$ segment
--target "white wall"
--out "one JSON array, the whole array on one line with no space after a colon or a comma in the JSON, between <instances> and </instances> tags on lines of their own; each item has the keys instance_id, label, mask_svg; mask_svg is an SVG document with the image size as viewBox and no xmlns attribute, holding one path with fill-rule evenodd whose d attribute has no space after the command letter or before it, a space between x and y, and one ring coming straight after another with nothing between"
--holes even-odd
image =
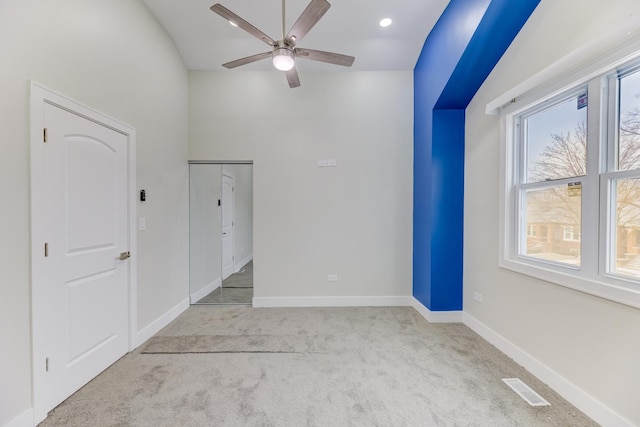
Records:
<instances>
[{"instance_id":1,"label":"white wall","mask_svg":"<svg viewBox=\"0 0 640 427\"><path fill-rule=\"evenodd\" d=\"M638 36L638 0L610 0L605 4L596 0L543 0L475 97L467 109L466 148L464 271L464 303L465 311L591 396L636 425L640 425L640 362L640 311L635 309L498 268L498 231L500 130L499 117L485 115L486 104L545 68L561 60L552 75L575 69L576 65L606 52L629 37L626 33L633 30L632 36ZM473 292L481 292L485 299L481 304L473 300Z\"/></svg>"},{"instance_id":2,"label":"white wall","mask_svg":"<svg viewBox=\"0 0 640 427\"><path fill-rule=\"evenodd\" d=\"M234 195L234 252L235 266L237 270L244 266L253 256L253 166L249 164L228 164L223 166L223 171L228 171L234 178L234 184L235 188Z\"/></svg>"},{"instance_id":3,"label":"white wall","mask_svg":"<svg viewBox=\"0 0 640 427\"><path fill-rule=\"evenodd\" d=\"M412 72L374 72L300 73L302 87L289 90L284 76L277 72L233 71L219 72L190 71L189 158L194 159L254 160L254 296L259 297L387 296L406 296L411 294L413 90ZM320 168L316 166L319 159L337 159L337 168ZM338 282L329 284L326 277L332 273L339 275Z\"/></svg>"},{"instance_id":4,"label":"white wall","mask_svg":"<svg viewBox=\"0 0 640 427\"><path fill-rule=\"evenodd\" d=\"M31 384L29 226L29 175L28 79L33 79L49 88L133 126L137 131L137 178L139 187L147 190L147 202L138 205L139 215L147 217L147 231L138 235L138 323L140 330L186 298L188 293L187 130L187 73L170 38L139 1L125 0L1 0L0 5L0 125L3 134L0 149L0 237L0 425L4 425L31 407Z\"/></svg>"}]
</instances>

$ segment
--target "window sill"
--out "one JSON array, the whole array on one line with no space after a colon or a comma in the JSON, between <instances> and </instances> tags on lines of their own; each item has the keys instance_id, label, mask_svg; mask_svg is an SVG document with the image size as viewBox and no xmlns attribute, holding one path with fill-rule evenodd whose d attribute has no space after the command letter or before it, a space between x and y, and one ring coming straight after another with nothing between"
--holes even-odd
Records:
<instances>
[{"instance_id":1,"label":"window sill","mask_svg":"<svg viewBox=\"0 0 640 427\"><path fill-rule=\"evenodd\" d=\"M591 278L582 277L568 273L558 271L552 268L517 259L502 259L499 263L499 267L509 270L537 279L569 288L578 291L621 304L636 308L640 308L640 290L634 289L622 279L608 277L603 280Z\"/></svg>"}]
</instances>

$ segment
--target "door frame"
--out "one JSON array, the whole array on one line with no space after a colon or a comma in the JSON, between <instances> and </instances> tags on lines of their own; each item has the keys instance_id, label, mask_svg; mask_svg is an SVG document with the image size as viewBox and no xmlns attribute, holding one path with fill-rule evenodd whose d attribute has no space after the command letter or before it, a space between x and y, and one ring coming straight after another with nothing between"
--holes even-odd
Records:
<instances>
[{"instance_id":1,"label":"door frame","mask_svg":"<svg viewBox=\"0 0 640 427\"><path fill-rule=\"evenodd\" d=\"M251 166L253 171L255 164L253 160L189 160L188 165L221 165L221 169L220 173L222 177L222 168L226 165L246 165ZM256 192L254 183L255 183L254 175L252 172L252 192L251 196L254 201ZM255 234L255 219L252 225L252 241ZM191 221L189 221L189 228L191 232L193 225ZM193 255L191 252L191 245L190 248L190 262ZM222 271L220 271L220 284L221 286ZM254 276L254 290L256 287L255 274ZM255 218L254 214L255 208L252 212L252 218ZM191 217L191 205L189 205L190 215ZM235 262L234 265L234 273L238 271L235 270ZM254 251L252 247L252 258ZM235 207L234 209L234 217L235 215ZM220 183L223 182L221 178ZM230 171L229 174L233 175ZM190 235L190 241L191 239L191 234Z\"/></svg>"},{"instance_id":2,"label":"door frame","mask_svg":"<svg viewBox=\"0 0 640 427\"><path fill-rule=\"evenodd\" d=\"M51 90L33 81L30 81L30 177L31 199L30 213L31 225L31 284L31 344L32 366L32 400L35 423L39 423L46 418L48 409L43 408L39 400L40 384L42 382L43 370L34 368L40 365L41 350L37 331L38 320L34 298L43 275L41 262L46 229L45 224L44 187L45 177L42 168L36 167L44 162L43 130L44 126L44 105L50 104L111 129L126 136L128 140L128 241L130 254L128 276L128 325L128 351L132 351L138 343L134 342L137 331L137 256L136 211L137 205L136 190L136 133L134 128Z\"/></svg>"}]
</instances>

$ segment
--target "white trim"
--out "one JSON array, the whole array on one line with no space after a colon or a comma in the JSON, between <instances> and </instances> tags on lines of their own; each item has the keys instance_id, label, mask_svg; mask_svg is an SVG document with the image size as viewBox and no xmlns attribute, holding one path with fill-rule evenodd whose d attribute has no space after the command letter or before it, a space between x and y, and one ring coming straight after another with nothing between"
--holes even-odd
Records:
<instances>
[{"instance_id":1,"label":"white trim","mask_svg":"<svg viewBox=\"0 0 640 427\"><path fill-rule=\"evenodd\" d=\"M282 307L356 307L369 306L373 307L390 306L412 306L411 299L414 297L406 296L362 296L358 297L348 296L334 296L330 297L253 297L253 307L271 308Z\"/></svg>"},{"instance_id":2,"label":"white trim","mask_svg":"<svg viewBox=\"0 0 640 427\"><path fill-rule=\"evenodd\" d=\"M206 296L213 291L221 286L221 279L217 278L212 282L206 285L206 286L190 295L190 303L193 304Z\"/></svg>"},{"instance_id":3,"label":"white trim","mask_svg":"<svg viewBox=\"0 0 640 427\"><path fill-rule=\"evenodd\" d=\"M135 346L136 348L142 344L174 320L181 314L188 309L190 305L188 297L159 317L141 330L136 335Z\"/></svg>"},{"instance_id":4,"label":"white trim","mask_svg":"<svg viewBox=\"0 0 640 427\"><path fill-rule=\"evenodd\" d=\"M389 306L412 307L430 323L461 323L463 320L463 311L432 311L427 308L413 296L372 296L350 297L253 297L253 307L267 308L286 307L382 307Z\"/></svg>"},{"instance_id":5,"label":"white trim","mask_svg":"<svg viewBox=\"0 0 640 427\"><path fill-rule=\"evenodd\" d=\"M516 148L506 142L510 135L513 135L513 122L507 119L506 115L500 115L500 162L499 187L499 210L498 223L502 225L498 227L498 262L501 267L503 261L507 258L507 254L511 253L514 245L511 231L515 223L511 208L514 204L514 194L515 190L513 174L508 172L513 171L514 152Z\"/></svg>"},{"instance_id":6,"label":"white trim","mask_svg":"<svg viewBox=\"0 0 640 427\"><path fill-rule=\"evenodd\" d=\"M236 263L237 267L235 273L239 272L244 266L253 260L253 255L251 254L237 264Z\"/></svg>"},{"instance_id":7,"label":"white trim","mask_svg":"<svg viewBox=\"0 0 640 427\"><path fill-rule=\"evenodd\" d=\"M602 426L631 427L635 425L618 414L537 359L466 312L463 315L463 323L535 376L550 387L573 405Z\"/></svg>"},{"instance_id":8,"label":"white trim","mask_svg":"<svg viewBox=\"0 0 640 427\"><path fill-rule=\"evenodd\" d=\"M40 170L33 166L42 162L42 152L33 147L41 147L42 130L44 126L43 104L51 104L118 132L126 136L128 144L128 165L129 217L128 244L130 254L128 276L129 302L129 333L128 342L129 352L133 349L133 338L134 332L137 328L137 255L136 210L137 206L136 189L136 132L134 128L112 117L55 92L31 80L29 84L30 124L30 169L31 207L30 211L31 225L31 259L38 257L41 243L45 232L44 227L39 218L34 218L34 213L44 212L42 188L43 177ZM32 360L41 353L39 347L34 341L33 279L34 275L34 265L31 261L31 317L32 347L31 352ZM34 418L38 423L47 417L45 408L39 408L34 396L33 409ZM35 364L32 362L32 392L36 395L36 384L41 374L35 371Z\"/></svg>"},{"instance_id":9,"label":"white trim","mask_svg":"<svg viewBox=\"0 0 640 427\"><path fill-rule=\"evenodd\" d=\"M137 206L138 201L137 182L137 161L136 154L137 150L136 133L135 129L131 129L129 136L130 143L129 148L129 246L129 250L132 256L129 259L129 270L130 290L129 297L130 301L129 322L129 352L135 348L133 338L138 328L138 305L137 280L138 264L137 237L138 229Z\"/></svg>"},{"instance_id":10,"label":"white trim","mask_svg":"<svg viewBox=\"0 0 640 427\"><path fill-rule=\"evenodd\" d=\"M462 323L463 319L463 311L431 311L418 300L414 297L409 297L411 298L411 302L410 306L412 307L430 323Z\"/></svg>"},{"instance_id":11,"label":"white trim","mask_svg":"<svg viewBox=\"0 0 640 427\"><path fill-rule=\"evenodd\" d=\"M8 422L4 427L35 427L34 413L33 409L29 408Z\"/></svg>"},{"instance_id":12,"label":"white trim","mask_svg":"<svg viewBox=\"0 0 640 427\"><path fill-rule=\"evenodd\" d=\"M614 277L606 276L611 282L605 282L594 278L584 277L579 277L571 274L553 270L553 266L546 267L535 265L508 258L499 260L499 267L554 284L558 285L628 306L636 308L640 308L640 290L625 286L624 280L620 277Z\"/></svg>"}]
</instances>

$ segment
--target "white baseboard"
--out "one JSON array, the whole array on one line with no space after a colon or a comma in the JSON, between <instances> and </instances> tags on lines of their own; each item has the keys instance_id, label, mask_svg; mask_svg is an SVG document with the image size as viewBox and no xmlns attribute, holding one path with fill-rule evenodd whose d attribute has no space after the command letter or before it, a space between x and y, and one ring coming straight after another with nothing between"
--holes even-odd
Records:
<instances>
[{"instance_id":1,"label":"white baseboard","mask_svg":"<svg viewBox=\"0 0 640 427\"><path fill-rule=\"evenodd\" d=\"M371 297L253 297L253 307L271 308L280 307L351 307L370 306L374 307L389 306L407 306L415 308L426 320L432 323L461 323L463 320L463 311L434 312L428 309L412 296L373 296Z\"/></svg>"},{"instance_id":2,"label":"white baseboard","mask_svg":"<svg viewBox=\"0 0 640 427\"><path fill-rule=\"evenodd\" d=\"M350 307L373 306L379 307L382 306L410 306L412 297L404 296L387 296L379 297L374 297L253 297L253 307L273 308L278 307Z\"/></svg>"},{"instance_id":3,"label":"white baseboard","mask_svg":"<svg viewBox=\"0 0 640 427\"><path fill-rule=\"evenodd\" d=\"M635 425L627 420L581 389L540 361L467 313L463 314L463 323L473 330L486 340L508 356L550 387L573 405L602 426L621 427L631 427Z\"/></svg>"},{"instance_id":4,"label":"white baseboard","mask_svg":"<svg viewBox=\"0 0 640 427\"><path fill-rule=\"evenodd\" d=\"M150 324L138 332L136 336L135 349L158 332L181 314L187 309L189 308L189 299L187 298L168 311Z\"/></svg>"},{"instance_id":5,"label":"white baseboard","mask_svg":"<svg viewBox=\"0 0 640 427\"><path fill-rule=\"evenodd\" d=\"M463 323L463 311L432 311L430 310L414 297L410 297L411 301L410 305L430 323Z\"/></svg>"},{"instance_id":6,"label":"white baseboard","mask_svg":"<svg viewBox=\"0 0 640 427\"><path fill-rule=\"evenodd\" d=\"M34 412L32 408L29 408L8 422L4 427L34 427L35 425Z\"/></svg>"},{"instance_id":7,"label":"white baseboard","mask_svg":"<svg viewBox=\"0 0 640 427\"><path fill-rule=\"evenodd\" d=\"M190 303L193 304L206 296L213 291L221 286L221 280L222 279L218 278L201 289L195 292L190 295Z\"/></svg>"},{"instance_id":8,"label":"white baseboard","mask_svg":"<svg viewBox=\"0 0 640 427\"><path fill-rule=\"evenodd\" d=\"M253 256L251 253L250 255L246 257L246 258L235 264L235 273L239 272L244 266L253 260Z\"/></svg>"}]
</instances>

